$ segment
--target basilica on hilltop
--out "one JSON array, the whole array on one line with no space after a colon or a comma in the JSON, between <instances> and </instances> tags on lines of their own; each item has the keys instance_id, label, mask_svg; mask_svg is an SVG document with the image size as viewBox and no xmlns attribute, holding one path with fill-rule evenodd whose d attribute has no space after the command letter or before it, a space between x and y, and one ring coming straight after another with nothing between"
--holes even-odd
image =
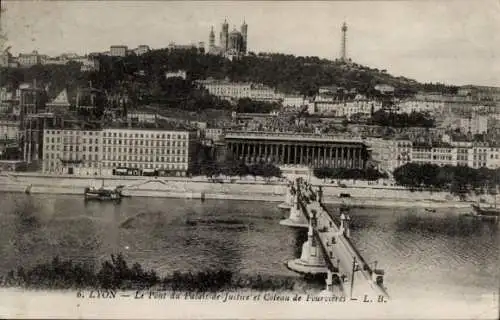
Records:
<instances>
[{"instance_id":1,"label":"basilica on hilltop","mask_svg":"<svg viewBox=\"0 0 500 320\"><path fill-rule=\"evenodd\" d=\"M222 55L231 58L241 56L247 54L247 36L248 26L245 22L241 25L241 29L239 32L234 26L233 31L229 32L229 26L226 19L222 25L222 28L219 37L219 46L215 46L215 34L212 26L209 36L209 45L208 52L211 54Z\"/></svg>"}]
</instances>

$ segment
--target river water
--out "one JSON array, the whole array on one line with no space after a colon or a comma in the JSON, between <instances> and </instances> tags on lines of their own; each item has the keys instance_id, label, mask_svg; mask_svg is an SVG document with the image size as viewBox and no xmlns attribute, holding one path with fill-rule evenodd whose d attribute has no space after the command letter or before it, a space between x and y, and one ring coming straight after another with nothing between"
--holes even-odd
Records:
<instances>
[{"instance_id":1,"label":"river water","mask_svg":"<svg viewBox=\"0 0 500 320\"><path fill-rule=\"evenodd\" d=\"M297 281L303 281L299 276L285 268L284 262L299 256L304 234L278 224L285 214L277 208L277 203L218 200L207 201L157 198L127 198L119 204L107 203L85 203L81 196L49 195L30 195L11 193L0 193L0 273L4 274L11 269L49 261L57 254L60 258L99 262L121 251L129 262L138 262L164 276L177 270L182 272L226 268L248 274L285 275L297 277ZM388 209L373 209L365 208L352 210L352 239L368 262L378 261L378 267L386 270L385 283L392 297L420 297L428 295L466 301L493 298L498 289L500 274L498 249L500 237L498 225L462 218L456 211L444 209L435 213L428 213L419 209L392 208Z\"/></svg>"}]
</instances>

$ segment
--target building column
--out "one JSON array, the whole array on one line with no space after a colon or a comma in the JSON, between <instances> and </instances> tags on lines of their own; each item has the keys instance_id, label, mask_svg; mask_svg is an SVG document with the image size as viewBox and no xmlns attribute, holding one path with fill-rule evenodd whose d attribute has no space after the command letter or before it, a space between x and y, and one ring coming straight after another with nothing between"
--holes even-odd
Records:
<instances>
[{"instance_id":1,"label":"building column","mask_svg":"<svg viewBox=\"0 0 500 320\"><path fill-rule=\"evenodd\" d=\"M353 166L351 167L356 168L357 166L356 162L357 158L357 148L353 149L353 158L352 156L353 160Z\"/></svg>"},{"instance_id":2,"label":"building column","mask_svg":"<svg viewBox=\"0 0 500 320\"><path fill-rule=\"evenodd\" d=\"M340 147L340 162L339 166L342 167L344 166L344 147Z\"/></svg>"},{"instance_id":3,"label":"building column","mask_svg":"<svg viewBox=\"0 0 500 320\"><path fill-rule=\"evenodd\" d=\"M353 168L354 164L354 149L349 147L348 152L348 158L349 168Z\"/></svg>"},{"instance_id":4,"label":"building column","mask_svg":"<svg viewBox=\"0 0 500 320\"><path fill-rule=\"evenodd\" d=\"M304 146L302 145L300 145L299 160L299 165L303 165L303 161L305 160L303 160Z\"/></svg>"},{"instance_id":5,"label":"building column","mask_svg":"<svg viewBox=\"0 0 500 320\"><path fill-rule=\"evenodd\" d=\"M345 164L347 168L351 168L351 159L350 152L351 154L351 149L350 147L346 147L345 153L346 159L346 164Z\"/></svg>"},{"instance_id":6,"label":"building column","mask_svg":"<svg viewBox=\"0 0 500 320\"><path fill-rule=\"evenodd\" d=\"M282 142L279 146L279 163L280 165L284 163L284 155L285 157L284 153L285 147L283 143Z\"/></svg>"},{"instance_id":7,"label":"building column","mask_svg":"<svg viewBox=\"0 0 500 320\"><path fill-rule=\"evenodd\" d=\"M339 152L338 147L336 147L334 148L335 152L334 158L333 160L335 169L336 168L338 167L338 155L339 157L338 152Z\"/></svg>"},{"instance_id":8,"label":"building column","mask_svg":"<svg viewBox=\"0 0 500 320\"><path fill-rule=\"evenodd\" d=\"M329 150L329 155L328 166L331 167L332 167L332 162L333 158L332 160L333 147L330 147Z\"/></svg>"},{"instance_id":9,"label":"building column","mask_svg":"<svg viewBox=\"0 0 500 320\"><path fill-rule=\"evenodd\" d=\"M309 147L310 146L306 145L304 147L305 154L304 165L309 166L310 158L310 152Z\"/></svg>"},{"instance_id":10,"label":"building column","mask_svg":"<svg viewBox=\"0 0 500 320\"><path fill-rule=\"evenodd\" d=\"M290 143L287 147L288 151L287 149L287 164L290 164L291 162L291 147Z\"/></svg>"},{"instance_id":11,"label":"building column","mask_svg":"<svg viewBox=\"0 0 500 320\"><path fill-rule=\"evenodd\" d=\"M254 141L252 144L252 160L255 164L257 157L257 145Z\"/></svg>"},{"instance_id":12,"label":"building column","mask_svg":"<svg viewBox=\"0 0 500 320\"><path fill-rule=\"evenodd\" d=\"M271 150L270 151L271 162L274 163L275 161L274 156L276 152L276 145L273 143L274 144L270 145Z\"/></svg>"},{"instance_id":13,"label":"building column","mask_svg":"<svg viewBox=\"0 0 500 320\"><path fill-rule=\"evenodd\" d=\"M363 158L364 157L363 148L360 148L359 157L360 164L359 164L362 169L365 169L365 166L366 164Z\"/></svg>"},{"instance_id":14,"label":"building column","mask_svg":"<svg viewBox=\"0 0 500 320\"><path fill-rule=\"evenodd\" d=\"M295 144L294 147L294 159L293 164L296 165L297 163L297 144Z\"/></svg>"},{"instance_id":15,"label":"building column","mask_svg":"<svg viewBox=\"0 0 500 320\"><path fill-rule=\"evenodd\" d=\"M316 165L316 146L312 146L311 149L311 163L312 167L315 167Z\"/></svg>"},{"instance_id":16,"label":"building column","mask_svg":"<svg viewBox=\"0 0 500 320\"><path fill-rule=\"evenodd\" d=\"M325 167L329 167L328 166L326 159L326 147L321 147L321 151L323 152L322 157L323 155L323 165L321 166Z\"/></svg>"}]
</instances>

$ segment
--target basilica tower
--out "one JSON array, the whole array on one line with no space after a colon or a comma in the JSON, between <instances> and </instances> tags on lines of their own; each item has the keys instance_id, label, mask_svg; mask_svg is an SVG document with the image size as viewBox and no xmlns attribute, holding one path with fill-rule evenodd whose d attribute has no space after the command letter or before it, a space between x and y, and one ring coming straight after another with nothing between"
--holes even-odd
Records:
<instances>
[{"instance_id":1,"label":"basilica tower","mask_svg":"<svg viewBox=\"0 0 500 320\"><path fill-rule=\"evenodd\" d=\"M211 30L209 34L209 52L211 49L212 51L215 46L215 35L214 30L212 25Z\"/></svg>"},{"instance_id":2,"label":"basilica tower","mask_svg":"<svg viewBox=\"0 0 500 320\"><path fill-rule=\"evenodd\" d=\"M226 51L228 47L228 42L229 30L228 32L229 26L226 19L222 25L222 29L220 35L220 46L223 51Z\"/></svg>"},{"instance_id":3,"label":"basilica tower","mask_svg":"<svg viewBox=\"0 0 500 320\"><path fill-rule=\"evenodd\" d=\"M247 38L248 26L244 20L242 25L241 28L241 33L243 38L242 45L242 52L246 54L247 52Z\"/></svg>"}]
</instances>

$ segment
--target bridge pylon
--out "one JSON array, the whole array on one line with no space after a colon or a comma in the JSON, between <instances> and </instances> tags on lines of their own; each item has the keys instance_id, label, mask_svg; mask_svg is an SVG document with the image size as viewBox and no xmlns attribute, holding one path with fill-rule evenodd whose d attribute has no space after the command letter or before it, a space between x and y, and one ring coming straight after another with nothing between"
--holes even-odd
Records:
<instances>
[{"instance_id":1,"label":"bridge pylon","mask_svg":"<svg viewBox=\"0 0 500 320\"><path fill-rule=\"evenodd\" d=\"M295 187L292 183L287 190L287 196L289 193L291 201L290 212L289 218L281 220L279 223L282 225L297 228L307 228L309 225L307 219L301 209L299 201L298 182L295 182ZM286 204L287 199L286 197L285 202Z\"/></svg>"},{"instance_id":2,"label":"bridge pylon","mask_svg":"<svg viewBox=\"0 0 500 320\"><path fill-rule=\"evenodd\" d=\"M323 274L327 273L328 269L325 262L325 258L321 249L314 235L313 230L313 226L315 222L315 217L313 217L309 220L308 231L308 237L307 241L303 244L300 258L292 260L287 263L287 267L291 270L303 274L309 274L314 275L319 274Z\"/></svg>"},{"instance_id":3,"label":"bridge pylon","mask_svg":"<svg viewBox=\"0 0 500 320\"><path fill-rule=\"evenodd\" d=\"M294 197L292 193L293 184L290 182L287 187L286 190L284 202L278 205L278 208L286 210L288 210L292 208L294 204Z\"/></svg>"}]
</instances>

